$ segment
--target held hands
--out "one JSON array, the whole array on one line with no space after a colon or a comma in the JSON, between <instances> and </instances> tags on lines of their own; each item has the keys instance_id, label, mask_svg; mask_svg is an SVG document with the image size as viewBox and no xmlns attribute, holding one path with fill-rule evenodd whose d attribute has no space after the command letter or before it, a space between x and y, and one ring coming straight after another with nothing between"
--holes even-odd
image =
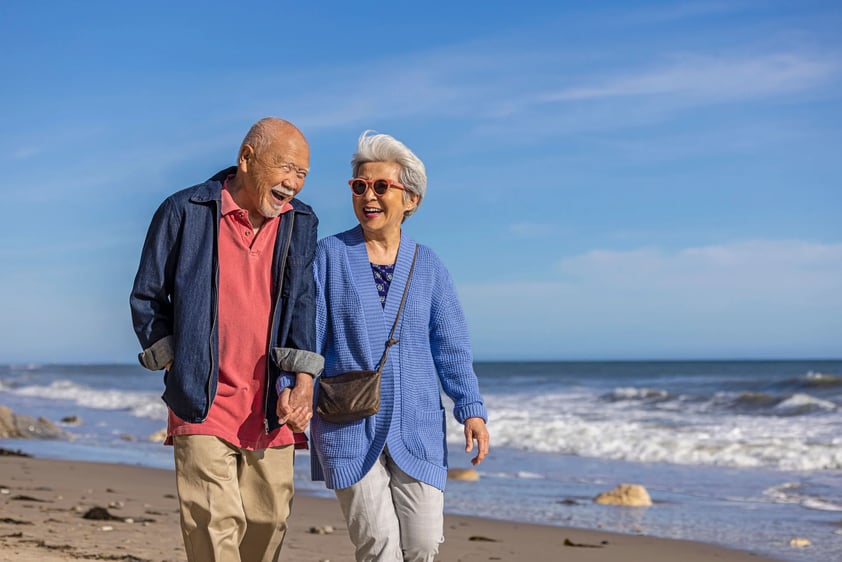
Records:
<instances>
[{"instance_id":1,"label":"held hands","mask_svg":"<svg viewBox=\"0 0 842 562\"><path fill-rule=\"evenodd\" d=\"M295 386L291 388L285 388L279 395L276 412L278 416L280 425L287 424L295 432L302 432L306 430L312 416L313 386L313 375L303 373L297 373Z\"/></svg>"},{"instance_id":2,"label":"held hands","mask_svg":"<svg viewBox=\"0 0 842 562\"><path fill-rule=\"evenodd\" d=\"M473 417L466 420L464 426L464 432L466 440L466 445L465 452L469 453L473 450L474 440L477 442L477 455L471 461L472 465L478 465L484 460L488 453L489 445L489 436L484 419L477 417Z\"/></svg>"}]
</instances>

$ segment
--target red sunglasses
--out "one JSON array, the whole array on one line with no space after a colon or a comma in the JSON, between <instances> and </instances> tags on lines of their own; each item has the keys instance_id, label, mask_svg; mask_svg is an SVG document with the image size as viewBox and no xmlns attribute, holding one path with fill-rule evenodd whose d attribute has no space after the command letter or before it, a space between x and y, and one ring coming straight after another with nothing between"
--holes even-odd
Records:
<instances>
[{"instance_id":1,"label":"red sunglasses","mask_svg":"<svg viewBox=\"0 0 842 562\"><path fill-rule=\"evenodd\" d=\"M378 198L386 194L389 188L393 188L402 190L406 190L404 185L389 179L381 179L367 180L363 178L355 178L348 181L354 196L360 197L364 195L370 187Z\"/></svg>"}]
</instances>

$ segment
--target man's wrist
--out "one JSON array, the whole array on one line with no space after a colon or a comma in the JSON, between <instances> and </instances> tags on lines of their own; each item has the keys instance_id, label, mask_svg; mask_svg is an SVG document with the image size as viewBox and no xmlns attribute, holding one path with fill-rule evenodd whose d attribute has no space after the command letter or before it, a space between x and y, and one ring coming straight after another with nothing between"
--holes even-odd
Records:
<instances>
[{"instance_id":1,"label":"man's wrist","mask_svg":"<svg viewBox=\"0 0 842 562\"><path fill-rule=\"evenodd\" d=\"M300 385L308 385L312 386L314 378L316 378L312 374L304 372L300 372L295 374L295 386L297 387Z\"/></svg>"}]
</instances>

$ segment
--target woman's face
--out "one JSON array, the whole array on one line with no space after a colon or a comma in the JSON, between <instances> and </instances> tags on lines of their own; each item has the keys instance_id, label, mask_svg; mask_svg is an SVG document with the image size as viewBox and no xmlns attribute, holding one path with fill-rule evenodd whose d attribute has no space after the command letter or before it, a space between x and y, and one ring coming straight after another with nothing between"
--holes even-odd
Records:
<instances>
[{"instance_id":1,"label":"woman's face","mask_svg":"<svg viewBox=\"0 0 842 562\"><path fill-rule=\"evenodd\" d=\"M385 237L399 235L405 211L414 208L417 200L417 196L396 187L388 188L386 193L378 197L370 186L362 196L351 195L355 214L366 235L372 235L376 237ZM360 165L357 177L371 181L381 179L390 180L399 184L400 165L395 162L371 162Z\"/></svg>"}]
</instances>

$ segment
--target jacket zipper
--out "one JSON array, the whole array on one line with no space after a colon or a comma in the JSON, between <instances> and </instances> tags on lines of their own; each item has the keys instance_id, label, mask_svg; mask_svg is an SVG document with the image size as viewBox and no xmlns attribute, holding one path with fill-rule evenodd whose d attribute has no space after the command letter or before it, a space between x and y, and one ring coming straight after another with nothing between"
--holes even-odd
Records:
<instances>
[{"instance_id":1,"label":"jacket zipper","mask_svg":"<svg viewBox=\"0 0 842 562\"><path fill-rule=\"evenodd\" d=\"M202 422L206 420L210 410L212 398L210 391L214 368L215 363L213 349L214 338L213 333L217 323L219 283L218 276L219 271L218 245L220 210L220 202L213 200L216 216L214 238L215 249L214 254L213 281L214 292L212 300L213 311L211 315L212 321L209 339L209 346L210 366L206 388L207 408Z\"/></svg>"},{"instance_id":2,"label":"jacket zipper","mask_svg":"<svg viewBox=\"0 0 842 562\"><path fill-rule=\"evenodd\" d=\"M269 337L268 347L266 357L266 374L264 400L264 428L266 436L270 433L268 416L269 394L273 389L270 388L271 357L272 337L276 329L276 312L278 309L283 287L286 261L291 244L294 222L294 211L288 212L289 218L289 232L286 244L283 253L280 269L279 282L272 314L272 319Z\"/></svg>"}]
</instances>

